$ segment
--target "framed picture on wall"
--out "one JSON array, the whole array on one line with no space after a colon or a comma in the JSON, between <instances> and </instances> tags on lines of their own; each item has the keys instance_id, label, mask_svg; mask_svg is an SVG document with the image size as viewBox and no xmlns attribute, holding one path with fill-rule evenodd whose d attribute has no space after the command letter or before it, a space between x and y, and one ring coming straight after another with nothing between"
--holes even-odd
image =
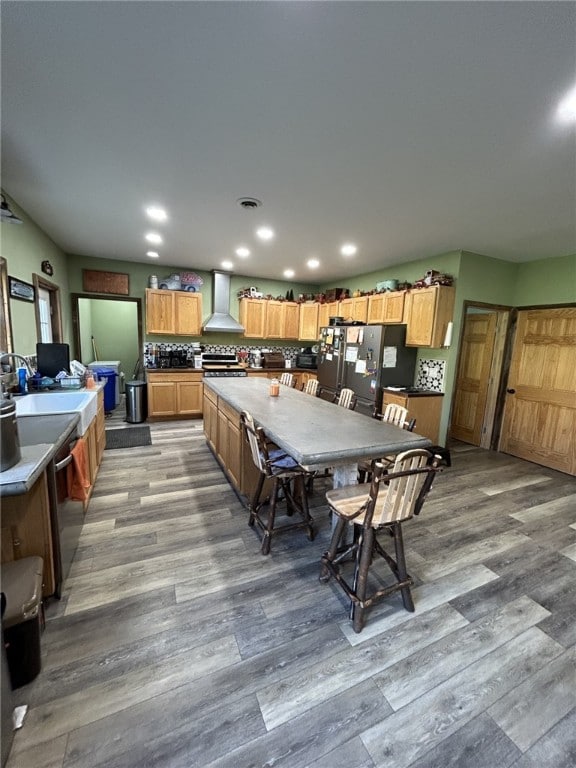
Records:
<instances>
[{"instance_id":1,"label":"framed picture on wall","mask_svg":"<svg viewBox=\"0 0 576 768\"><path fill-rule=\"evenodd\" d=\"M33 303L35 300L35 289L33 285L12 277L8 275L9 293L10 297L13 298Z\"/></svg>"}]
</instances>

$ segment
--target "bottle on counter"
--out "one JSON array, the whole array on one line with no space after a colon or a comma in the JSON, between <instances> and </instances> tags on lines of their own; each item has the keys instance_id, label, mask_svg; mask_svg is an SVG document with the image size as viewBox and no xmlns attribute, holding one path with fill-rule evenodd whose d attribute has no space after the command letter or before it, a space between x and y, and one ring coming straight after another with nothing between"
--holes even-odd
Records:
<instances>
[{"instance_id":1,"label":"bottle on counter","mask_svg":"<svg viewBox=\"0 0 576 768\"><path fill-rule=\"evenodd\" d=\"M280 383L278 379L274 378L270 381L270 387L269 392L270 396L275 397L279 396L280 392Z\"/></svg>"},{"instance_id":2,"label":"bottle on counter","mask_svg":"<svg viewBox=\"0 0 576 768\"><path fill-rule=\"evenodd\" d=\"M96 385L93 371L89 370L86 373L86 388L89 389L95 389Z\"/></svg>"},{"instance_id":3,"label":"bottle on counter","mask_svg":"<svg viewBox=\"0 0 576 768\"><path fill-rule=\"evenodd\" d=\"M18 390L21 395L27 392L27 373L26 368L22 367L17 369L18 379Z\"/></svg>"}]
</instances>

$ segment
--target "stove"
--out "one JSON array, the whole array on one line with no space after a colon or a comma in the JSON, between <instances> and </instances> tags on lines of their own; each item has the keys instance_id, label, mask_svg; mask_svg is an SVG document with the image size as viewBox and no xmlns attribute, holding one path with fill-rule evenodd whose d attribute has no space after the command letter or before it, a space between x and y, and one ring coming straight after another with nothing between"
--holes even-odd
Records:
<instances>
[{"instance_id":1,"label":"stove","mask_svg":"<svg viewBox=\"0 0 576 768\"><path fill-rule=\"evenodd\" d=\"M205 378L216 377L242 377L247 376L246 369L238 363L238 359L235 354L213 353L204 353L202 356L202 367Z\"/></svg>"}]
</instances>

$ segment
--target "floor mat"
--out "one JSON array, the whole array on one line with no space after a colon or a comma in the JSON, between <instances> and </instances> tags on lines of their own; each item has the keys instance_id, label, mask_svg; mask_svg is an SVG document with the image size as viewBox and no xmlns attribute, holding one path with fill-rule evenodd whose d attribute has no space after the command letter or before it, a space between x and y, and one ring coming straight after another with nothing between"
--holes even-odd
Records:
<instances>
[{"instance_id":1,"label":"floor mat","mask_svg":"<svg viewBox=\"0 0 576 768\"><path fill-rule=\"evenodd\" d=\"M151 445L150 426L138 426L136 427L131 427L112 429L107 429L105 433L106 435L106 449L116 449L137 447Z\"/></svg>"}]
</instances>

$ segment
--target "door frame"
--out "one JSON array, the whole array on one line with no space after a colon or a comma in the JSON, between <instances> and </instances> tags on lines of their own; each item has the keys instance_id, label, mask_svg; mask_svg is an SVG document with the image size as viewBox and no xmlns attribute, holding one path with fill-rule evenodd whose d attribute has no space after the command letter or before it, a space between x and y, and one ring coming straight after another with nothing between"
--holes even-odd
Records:
<instances>
[{"instance_id":1,"label":"door frame","mask_svg":"<svg viewBox=\"0 0 576 768\"><path fill-rule=\"evenodd\" d=\"M40 342L42 338L41 332L39 306L38 302L39 288L42 288L50 293L50 314L53 342L58 343L63 341L62 315L61 308L60 287L56 284L49 281L39 274L34 273L32 276L35 289L36 300L35 301L35 312L36 332L37 338Z\"/></svg>"},{"instance_id":2,"label":"door frame","mask_svg":"<svg viewBox=\"0 0 576 768\"><path fill-rule=\"evenodd\" d=\"M143 353L143 323L142 298L121 296L106 294L78 293L71 293L72 319L72 327L75 355L77 359L81 359L81 344L79 308L79 300L83 299L113 301L124 302L131 302L136 304L137 312L137 327L139 358L140 361Z\"/></svg>"}]
</instances>

